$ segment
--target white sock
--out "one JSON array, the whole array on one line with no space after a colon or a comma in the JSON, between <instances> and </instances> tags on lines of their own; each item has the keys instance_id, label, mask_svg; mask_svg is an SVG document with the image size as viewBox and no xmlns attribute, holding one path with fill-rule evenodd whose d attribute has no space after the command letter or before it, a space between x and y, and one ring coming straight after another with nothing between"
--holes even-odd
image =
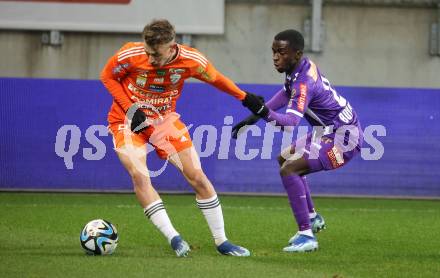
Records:
<instances>
[{"instance_id":1,"label":"white sock","mask_svg":"<svg viewBox=\"0 0 440 278\"><path fill-rule=\"evenodd\" d=\"M151 221L155 225L167 239L170 244L172 237L179 235L173 226L168 216L163 203L161 199L153 202L144 208L144 213Z\"/></svg>"},{"instance_id":2,"label":"white sock","mask_svg":"<svg viewBox=\"0 0 440 278\"><path fill-rule=\"evenodd\" d=\"M298 232L301 234L306 235L312 237L314 237L313 233L311 229L306 229L308 230L300 231Z\"/></svg>"},{"instance_id":3,"label":"white sock","mask_svg":"<svg viewBox=\"0 0 440 278\"><path fill-rule=\"evenodd\" d=\"M196 200L198 206L201 210L207 222L216 244L218 246L227 240L225 233L224 226L224 221L221 206L216 194L214 196L208 199Z\"/></svg>"},{"instance_id":4,"label":"white sock","mask_svg":"<svg viewBox=\"0 0 440 278\"><path fill-rule=\"evenodd\" d=\"M311 213L309 213L309 218L311 219L316 217L317 213L315 212Z\"/></svg>"}]
</instances>

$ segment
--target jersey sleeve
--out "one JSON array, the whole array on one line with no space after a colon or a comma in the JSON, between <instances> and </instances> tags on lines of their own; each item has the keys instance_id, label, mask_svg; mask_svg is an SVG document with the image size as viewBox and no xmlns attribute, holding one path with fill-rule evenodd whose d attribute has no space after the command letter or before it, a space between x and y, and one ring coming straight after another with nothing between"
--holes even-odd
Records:
<instances>
[{"instance_id":1,"label":"jersey sleeve","mask_svg":"<svg viewBox=\"0 0 440 278\"><path fill-rule=\"evenodd\" d=\"M303 117L304 114L310 102L311 97L309 85L307 81L297 81L295 82L294 82L292 87L293 87L288 105L287 104L286 114L290 113L293 114L297 115L299 117Z\"/></svg>"},{"instance_id":2,"label":"jersey sleeve","mask_svg":"<svg viewBox=\"0 0 440 278\"><path fill-rule=\"evenodd\" d=\"M202 56L204 58L203 63L199 63L193 68L191 72L193 77L200 80L210 84L222 91L240 100L244 100L246 93L239 88L234 82L225 76L215 68L211 62Z\"/></svg>"},{"instance_id":3,"label":"jersey sleeve","mask_svg":"<svg viewBox=\"0 0 440 278\"><path fill-rule=\"evenodd\" d=\"M310 97L309 90L307 82L297 81L299 82L294 82L292 91L291 92L289 101L288 99L287 107L285 113L278 113L271 109L265 119L266 121L270 122L275 121L276 126L295 126L299 123L305 112L310 101ZM285 90L281 90L278 94Z\"/></svg>"},{"instance_id":4,"label":"jersey sleeve","mask_svg":"<svg viewBox=\"0 0 440 278\"><path fill-rule=\"evenodd\" d=\"M132 102L129 97L124 91L121 82L121 80L127 76L129 72L130 68L130 64L126 61L118 61L119 57L126 47L124 47L114 55L110 57L103 69L100 76L100 79L106 88L112 96L115 102L119 104L125 111L129 111L128 110L132 104Z\"/></svg>"},{"instance_id":5,"label":"jersey sleeve","mask_svg":"<svg viewBox=\"0 0 440 278\"><path fill-rule=\"evenodd\" d=\"M285 107L288 103L290 98L289 97L284 88L282 89L280 89L270 100L266 102L266 106L270 109L276 111L283 107Z\"/></svg>"}]
</instances>

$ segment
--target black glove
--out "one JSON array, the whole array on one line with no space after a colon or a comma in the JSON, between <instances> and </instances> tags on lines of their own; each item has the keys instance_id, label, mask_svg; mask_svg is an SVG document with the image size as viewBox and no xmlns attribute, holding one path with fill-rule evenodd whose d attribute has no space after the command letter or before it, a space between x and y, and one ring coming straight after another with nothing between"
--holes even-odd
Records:
<instances>
[{"instance_id":1,"label":"black glove","mask_svg":"<svg viewBox=\"0 0 440 278\"><path fill-rule=\"evenodd\" d=\"M247 92L246 91L246 96L242 102L242 104L246 107L254 114L260 117L265 117L268 115L269 111L264 102L264 98L260 96Z\"/></svg>"},{"instance_id":2,"label":"black glove","mask_svg":"<svg viewBox=\"0 0 440 278\"><path fill-rule=\"evenodd\" d=\"M256 124L260 118L260 117L255 115L251 115L245 119L237 124L232 128L232 137L233 139L237 139L238 135L238 133L243 126Z\"/></svg>"},{"instance_id":3,"label":"black glove","mask_svg":"<svg viewBox=\"0 0 440 278\"><path fill-rule=\"evenodd\" d=\"M132 118L131 125L130 130L131 128L131 131L138 134L139 133L147 127L149 126L147 125L141 128L141 126L140 125L145 122L146 118L146 116L144 112L140 109L137 109L134 114Z\"/></svg>"}]
</instances>

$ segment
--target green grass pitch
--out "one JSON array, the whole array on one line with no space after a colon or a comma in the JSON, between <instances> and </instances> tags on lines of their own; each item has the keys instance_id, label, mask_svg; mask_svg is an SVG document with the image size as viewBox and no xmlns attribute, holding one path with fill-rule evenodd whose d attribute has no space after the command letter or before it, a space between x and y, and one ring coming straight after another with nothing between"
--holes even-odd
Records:
<instances>
[{"instance_id":1,"label":"green grass pitch","mask_svg":"<svg viewBox=\"0 0 440 278\"><path fill-rule=\"evenodd\" d=\"M220 256L214 248L208 228L192 196L164 195L163 199L169 214L176 228L193 248L188 258L177 258L162 235L145 218L133 195L123 194L84 194L0 193L0 277L219 277L440 277L440 201L322 198L315 199L315 205L326 220L328 229L318 234L320 248L317 252L301 254L288 254L281 251L296 229L286 197L221 197L228 237L232 241L250 249L253 256L246 258ZM79 245L79 234L85 223L96 218L104 218L116 225L120 237L119 246L112 256L86 256Z\"/></svg>"}]
</instances>

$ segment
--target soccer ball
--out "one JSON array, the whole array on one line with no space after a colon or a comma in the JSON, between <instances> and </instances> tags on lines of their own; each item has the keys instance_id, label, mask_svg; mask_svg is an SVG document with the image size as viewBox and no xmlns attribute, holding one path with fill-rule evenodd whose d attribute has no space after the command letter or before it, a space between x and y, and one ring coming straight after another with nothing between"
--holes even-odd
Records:
<instances>
[{"instance_id":1,"label":"soccer ball","mask_svg":"<svg viewBox=\"0 0 440 278\"><path fill-rule=\"evenodd\" d=\"M118 242L118 234L115 226L109 222L105 220L100 219L96 219L89 222L85 226L81 232L80 237L80 242L82 247L86 252L87 254L96 255L107 255L112 254L115 250L117 246Z\"/></svg>"}]
</instances>

